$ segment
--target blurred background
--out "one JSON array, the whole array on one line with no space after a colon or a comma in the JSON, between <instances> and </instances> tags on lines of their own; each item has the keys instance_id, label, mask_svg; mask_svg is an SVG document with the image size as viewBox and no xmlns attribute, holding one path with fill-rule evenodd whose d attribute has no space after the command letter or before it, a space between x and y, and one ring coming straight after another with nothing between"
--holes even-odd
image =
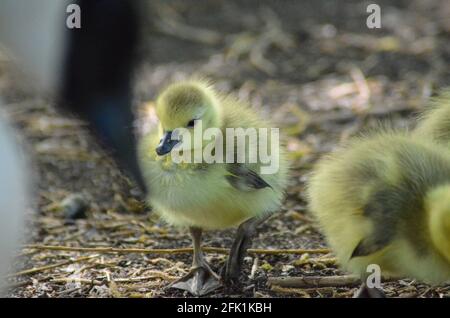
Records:
<instances>
[{"instance_id":1,"label":"blurred background","mask_svg":"<svg viewBox=\"0 0 450 318\"><path fill-rule=\"evenodd\" d=\"M322 155L336 148L340 143L383 120L397 127L412 127L416 115L440 89L450 85L450 2L446 0L414 0L376 1L381 8L381 29L368 29L366 7L373 1L304 0L264 1L260 0L174 1L149 1L142 13L141 39L138 51L141 60L133 79L133 105L137 118L135 127L138 134L144 131L148 113L146 108L152 104L159 90L170 82L198 74L213 80L220 91L232 93L274 121L284 134L292 163L292 180L283 209L266 222L255 241L253 247L275 249L324 248L325 244L306 208L304 186L313 163ZM15 272L9 275L9 297L160 297L183 296L183 291L160 288L189 270L190 254L163 254L82 252L74 250L53 251L44 246L139 248L178 248L190 245L188 233L163 225L142 202L142 193L118 169L89 134L83 121L69 118L48 99L37 95L12 64L6 54L0 50L0 93L7 116L24 136L29 145L37 181L36 200L26 226L26 244L15 260ZM264 297L351 297L357 286L287 289L267 286L267 277L344 275L337 267L333 255L328 253L293 255L280 253L273 255L251 255L245 259L245 288L235 296ZM392 297L450 297L450 287L432 287L406 279L386 284L385 293ZM233 231L206 233L205 246L230 247ZM225 254L208 253L208 261L217 269L224 263ZM220 290L211 296L223 296Z\"/></svg>"}]
</instances>

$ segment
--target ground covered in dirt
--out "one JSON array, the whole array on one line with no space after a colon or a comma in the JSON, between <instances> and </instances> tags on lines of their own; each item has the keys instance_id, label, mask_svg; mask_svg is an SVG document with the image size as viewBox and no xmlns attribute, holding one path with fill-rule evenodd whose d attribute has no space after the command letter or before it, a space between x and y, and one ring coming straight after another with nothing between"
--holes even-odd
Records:
<instances>
[{"instance_id":1,"label":"ground covered in dirt","mask_svg":"<svg viewBox=\"0 0 450 318\"><path fill-rule=\"evenodd\" d=\"M366 27L366 1L180 1L155 1L152 13L143 12L146 17L141 53L145 58L136 75L135 94L136 113L140 115L144 105L153 101L159 89L171 81L197 74L211 78L219 90L235 94L278 125L285 135L292 165L292 178L285 205L262 226L245 263L241 289L215 292L211 297L351 297L358 283L338 269L334 256L326 251L326 245L306 207L304 187L313 164L320 157L362 130L374 126L381 120L387 120L397 127L413 127L415 115L437 91L450 83L450 3L446 0L377 1L382 10L382 29L372 31ZM166 226L142 202L143 196L118 170L89 135L84 124L56 110L48 100L35 97L24 89L6 57L0 55L0 90L8 114L26 136L34 164L37 202L31 210L26 232L26 245L17 259L15 273L10 276L10 297L159 297L190 296L183 292L164 287L188 271L192 255L181 248L190 247L191 242L187 231ZM386 295L393 297L450 297L450 287L433 287L407 279L384 284ZM342 276L328 286L283 287L267 283L270 277ZM74 194L81 194L88 203L86 217L72 221L66 221L64 207L72 208ZM209 247L230 248L235 230L206 233L204 244ZM219 271L226 258L223 249L214 249L206 255L214 270ZM52 250L48 246L70 247L64 250ZM339 287L340 279L348 282ZM153 249L166 249L155 254Z\"/></svg>"}]
</instances>

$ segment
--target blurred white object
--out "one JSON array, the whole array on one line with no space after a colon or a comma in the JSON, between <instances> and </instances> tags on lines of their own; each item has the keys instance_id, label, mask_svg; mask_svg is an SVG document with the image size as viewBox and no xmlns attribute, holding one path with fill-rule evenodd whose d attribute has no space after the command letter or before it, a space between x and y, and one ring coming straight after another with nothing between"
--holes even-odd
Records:
<instances>
[{"instance_id":1,"label":"blurred white object","mask_svg":"<svg viewBox=\"0 0 450 318\"><path fill-rule=\"evenodd\" d=\"M0 0L0 44L9 50L8 54L16 63L22 69L26 71L27 76L31 79L34 86L46 92L54 92L58 87L61 66L63 62L63 58L65 49L65 39L66 23L65 19L67 16L66 9L70 2L66 0Z\"/></svg>"},{"instance_id":2,"label":"blurred white object","mask_svg":"<svg viewBox=\"0 0 450 318\"><path fill-rule=\"evenodd\" d=\"M26 210L29 206L30 191L29 190L29 178L28 167L23 152L22 146L13 129L7 123L0 110L0 291L4 286L5 282L4 278L11 265L11 260L17 252L18 245L21 234L25 232L23 228L23 223Z\"/></svg>"},{"instance_id":3,"label":"blurred white object","mask_svg":"<svg viewBox=\"0 0 450 318\"><path fill-rule=\"evenodd\" d=\"M0 45L12 61L23 70L31 84L41 92L48 93L56 92L59 85L64 54L65 50L67 6L70 2L66 0L0 0ZM5 284L4 276L7 271L11 269L11 261L16 252L21 235L25 232L23 227L25 212L29 204L30 197L29 184L31 179L28 168L19 139L2 114L2 106L0 100L0 292Z\"/></svg>"}]
</instances>

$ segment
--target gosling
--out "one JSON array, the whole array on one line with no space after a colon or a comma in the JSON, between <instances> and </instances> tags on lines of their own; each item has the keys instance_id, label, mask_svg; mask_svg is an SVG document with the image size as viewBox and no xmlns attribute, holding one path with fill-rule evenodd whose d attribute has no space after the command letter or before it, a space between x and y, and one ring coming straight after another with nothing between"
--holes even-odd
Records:
<instances>
[{"instance_id":1,"label":"gosling","mask_svg":"<svg viewBox=\"0 0 450 318\"><path fill-rule=\"evenodd\" d=\"M310 209L317 218L330 245L335 252L340 263L345 269L360 276L363 283L355 297L384 297L382 290L373 287L369 288L365 283L368 277L367 269L370 264L379 265L383 275L390 277L410 277L433 284L440 284L450 280L450 157L447 148L420 138L413 139L405 134L390 132L382 132L368 138L361 138L354 141L346 148L331 155L319 162L309 182L308 191Z\"/></svg>"},{"instance_id":2,"label":"gosling","mask_svg":"<svg viewBox=\"0 0 450 318\"><path fill-rule=\"evenodd\" d=\"M140 140L139 147L140 166L147 186L151 190L148 196L148 202L159 215L168 223L178 227L189 228L193 243L194 254L191 271L184 277L173 283L171 287L187 290L194 295L206 295L224 284L228 286L236 283L239 277L244 256L258 225L279 208L282 202L287 182L287 164L283 147L273 138L268 137L267 149L275 148L271 155L277 155L278 169L272 173L262 174L261 172L265 165L260 158L251 164L248 159L252 154L260 151L261 144L245 140L245 160L237 160L237 156L232 152L234 163L217 162L207 163L205 159L180 162L174 159L173 151L177 151L187 158L194 159L196 150L209 151L211 155L222 153L228 157L230 149L223 147L236 140L227 135L226 128L271 128L270 124L260 118L256 112L233 97L219 94L206 81L190 80L169 85L156 100L156 114L159 120L159 125ZM220 277L213 271L205 260L201 248L201 236L203 230L214 230L230 228L239 225L234 243L231 248L229 257ZM222 132L223 144L215 143L221 138L217 138L211 147L211 141L203 141L198 145L193 141L196 128L204 133L208 128L215 128ZM181 128L190 133L188 137L176 134ZM231 150L236 151L236 142Z\"/></svg>"}]
</instances>

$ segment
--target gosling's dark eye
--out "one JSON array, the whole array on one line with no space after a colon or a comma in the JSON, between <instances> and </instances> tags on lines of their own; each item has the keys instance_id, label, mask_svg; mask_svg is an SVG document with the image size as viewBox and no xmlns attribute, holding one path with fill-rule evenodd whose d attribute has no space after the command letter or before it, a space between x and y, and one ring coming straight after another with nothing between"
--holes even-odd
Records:
<instances>
[{"instance_id":1,"label":"gosling's dark eye","mask_svg":"<svg viewBox=\"0 0 450 318\"><path fill-rule=\"evenodd\" d=\"M193 128L195 125L195 119L194 119L190 121L189 121L187 125L188 128Z\"/></svg>"}]
</instances>

